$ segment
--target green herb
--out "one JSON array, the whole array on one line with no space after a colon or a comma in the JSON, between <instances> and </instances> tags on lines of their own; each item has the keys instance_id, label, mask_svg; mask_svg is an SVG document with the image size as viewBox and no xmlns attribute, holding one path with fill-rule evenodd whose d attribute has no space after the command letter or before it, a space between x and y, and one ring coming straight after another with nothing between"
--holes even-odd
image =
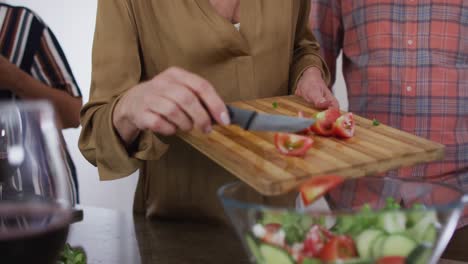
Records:
<instances>
[{"instance_id":1,"label":"green herb","mask_svg":"<svg viewBox=\"0 0 468 264\"><path fill-rule=\"evenodd\" d=\"M361 212L372 212L372 208L371 208L370 204L364 204L361 208Z\"/></svg>"},{"instance_id":2,"label":"green herb","mask_svg":"<svg viewBox=\"0 0 468 264\"><path fill-rule=\"evenodd\" d=\"M380 124L380 122L376 119L374 118L372 123L374 127L375 126L379 126Z\"/></svg>"},{"instance_id":3,"label":"green herb","mask_svg":"<svg viewBox=\"0 0 468 264\"><path fill-rule=\"evenodd\" d=\"M272 103L273 108L276 109L278 108L278 103L276 101Z\"/></svg>"},{"instance_id":4,"label":"green herb","mask_svg":"<svg viewBox=\"0 0 468 264\"><path fill-rule=\"evenodd\" d=\"M343 234L347 233L352 229L353 229L356 224L356 220L354 218L356 217L349 215L342 215L344 216L339 216L335 225L333 226L332 231L339 234Z\"/></svg>"},{"instance_id":5,"label":"green herb","mask_svg":"<svg viewBox=\"0 0 468 264\"><path fill-rule=\"evenodd\" d=\"M79 248L74 248L72 247L67 243L64 248L57 262L57 264L85 264L87 263L86 259L86 255L83 249Z\"/></svg>"},{"instance_id":6,"label":"green herb","mask_svg":"<svg viewBox=\"0 0 468 264\"><path fill-rule=\"evenodd\" d=\"M378 215L374 212L372 210L369 204L365 204L361 209L358 214L350 215L345 215L338 217L336 225L333 227L333 231L340 234L347 234L352 236L356 236L364 230L376 225L378 220Z\"/></svg>"},{"instance_id":7,"label":"green herb","mask_svg":"<svg viewBox=\"0 0 468 264\"><path fill-rule=\"evenodd\" d=\"M417 203L415 203L412 207L412 209L418 210L422 210L426 208L423 204Z\"/></svg>"},{"instance_id":8,"label":"green herb","mask_svg":"<svg viewBox=\"0 0 468 264\"><path fill-rule=\"evenodd\" d=\"M393 197L388 197L386 200L386 204L384 208L382 209L385 210L397 210L401 208L399 204L397 203Z\"/></svg>"},{"instance_id":9,"label":"green herb","mask_svg":"<svg viewBox=\"0 0 468 264\"><path fill-rule=\"evenodd\" d=\"M282 212L264 212L261 222L264 225L275 223L276 224L280 224L285 232L285 236L286 242L292 245L297 242L302 242L305 238L307 231L315 224L323 225L325 221L323 217L313 218L309 216L298 213Z\"/></svg>"},{"instance_id":10,"label":"green herb","mask_svg":"<svg viewBox=\"0 0 468 264\"><path fill-rule=\"evenodd\" d=\"M301 222L302 216L298 214L292 213L286 213L283 215L282 222L282 226L285 232L285 237L286 241L290 244L293 244L297 242L302 242L305 238L306 230L307 229L302 226Z\"/></svg>"}]
</instances>

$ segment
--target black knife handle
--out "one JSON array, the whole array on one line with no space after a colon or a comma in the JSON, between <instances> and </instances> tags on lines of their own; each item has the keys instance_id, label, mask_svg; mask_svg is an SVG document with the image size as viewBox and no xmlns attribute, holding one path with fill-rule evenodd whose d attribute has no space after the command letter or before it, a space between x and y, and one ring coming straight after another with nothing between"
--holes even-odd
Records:
<instances>
[{"instance_id":1,"label":"black knife handle","mask_svg":"<svg viewBox=\"0 0 468 264\"><path fill-rule=\"evenodd\" d=\"M244 129L247 130L249 129L258 112L239 108L227 105L226 107L227 107L231 121L232 124L234 124L238 125Z\"/></svg>"},{"instance_id":2,"label":"black knife handle","mask_svg":"<svg viewBox=\"0 0 468 264\"><path fill-rule=\"evenodd\" d=\"M231 124L235 124L238 125L244 129L247 130L249 129L254 119L258 112L237 108L232 106L226 105L227 110L231 121ZM214 125L218 122L210 115L211 120Z\"/></svg>"},{"instance_id":3,"label":"black knife handle","mask_svg":"<svg viewBox=\"0 0 468 264\"><path fill-rule=\"evenodd\" d=\"M253 112L247 122L245 126L246 127L242 127L246 130L249 130L251 125L257 114L257 112Z\"/></svg>"},{"instance_id":4,"label":"black knife handle","mask_svg":"<svg viewBox=\"0 0 468 264\"><path fill-rule=\"evenodd\" d=\"M231 120L235 114L231 106L227 105L226 106L228 113L229 116Z\"/></svg>"}]
</instances>

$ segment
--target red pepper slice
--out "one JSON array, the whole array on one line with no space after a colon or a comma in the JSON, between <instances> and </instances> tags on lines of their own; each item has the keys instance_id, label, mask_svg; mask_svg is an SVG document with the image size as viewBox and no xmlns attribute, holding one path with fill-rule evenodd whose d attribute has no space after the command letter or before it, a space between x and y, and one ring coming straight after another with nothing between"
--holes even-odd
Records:
<instances>
[{"instance_id":1,"label":"red pepper slice","mask_svg":"<svg viewBox=\"0 0 468 264\"><path fill-rule=\"evenodd\" d=\"M319 256L321 260L327 262L332 261L349 259L357 256L356 248L354 242L351 237L345 236L337 236L333 238L327 243L326 243Z\"/></svg>"},{"instance_id":2,"label":"red pepper slice","mask_svg":"<svg viewBox=\"0 0 468 264\"><path fill-rule=\"evenodd\" d=\"M355 126L354 118L352 113L346 113L341 116L337 119L333 125L333 133L336 137L345 138L350 138L354 136Z\"/></svg>"},{"instance_id":3,"label":"red pepper slice","mask_svg":"<svg viewBox=\"0 0 468 264\"><path fill-rule=\"evenodd\" d=\"M331 239L333 238L333 235L327 230L321 226L317 225L313 225L308 232L304 241L304 246L302 252L302 256L310 258L318 256L321 251L326 243Z\"/></svg>"},{"instance_id":4,"label":"red pepper slice","mask_svg":"<svg viewBox=\"0 0 468 264\"><path fill-rule=\"evenodd\" d=\"M341 114L338 108L330 108L326 110L321 112L320 112L315 115L316 122L310 127L311 131L312 131L317 134L323 136L329 136L333 134L333 125L336 120L341 116Z\"/></svg>"},{"instance_id":5,"label":"red pepper slice","mask_svg":"<svg viewBox=\"0 0 468 264\"><path fill-rule=\"evenodd\" d=\"M405 257L397 256L386 256L388 257L383 257L378 259L376 262L378 264L404 264L406 263L406 259Z\"/></svg>"},{"instance_id":6,"label":"red pepper slice","mask_svg":"<svg viewBox=\"0 0 468 264\"><path fill-rule=\"evenodd\" d=\"M304 156L313 143L313 139L309 137L294 134L282 133L275 133L275 143L276 147L280 153L291 156Z\"/></svg>"},{"instance_id":7,"label":"red pepper slice","mask_svg":"<svg viewBox=\"0 0 468 264\"><path fill-rule=\"evenodd\" d=\"M317 176L310 179L303 183L300 188L300 192L304 205L306 206L313 203L316 200L322 196L331 189L340 184L344 181L343 177L335 175L325 175L321 176Z\"/></svg>"}]
</instances>

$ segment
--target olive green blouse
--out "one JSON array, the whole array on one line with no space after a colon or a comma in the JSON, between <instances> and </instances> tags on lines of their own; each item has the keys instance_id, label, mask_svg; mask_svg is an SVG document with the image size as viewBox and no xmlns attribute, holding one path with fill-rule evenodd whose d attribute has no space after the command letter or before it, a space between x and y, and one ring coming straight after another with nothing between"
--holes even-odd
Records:
<instances>
[{"instance_id":1,"label":"olive green blouse","mask_svg":"<svg viewBox=\"0 0 468 264\"><path fill-rule=\"evenodd\" d=\"M121 96L130 88L142 81L149 79L170 66L178 66L208 79L226 102L290 94L303 71L310 66L318 66L327 82L329 74L323 61L319 56L319 46L307 27L309 0L240 0L241 27L239 31L227 20L220 16L207 0L99 0L93 51L92 78L90 100L83 108L81 114L82 129L79 146L84 156L97 167L101 180L112 180L125 177L140 168L140 177L135 198L135 210L153 216L170 218L187 217L208 217L218 219L224 214L216 197L216 191L219 186L235 179L231 174L176 137L161 137L149 131L141 132L133 150L126 150L112 124L113 109Z\"/></svg>"}]
</instances>

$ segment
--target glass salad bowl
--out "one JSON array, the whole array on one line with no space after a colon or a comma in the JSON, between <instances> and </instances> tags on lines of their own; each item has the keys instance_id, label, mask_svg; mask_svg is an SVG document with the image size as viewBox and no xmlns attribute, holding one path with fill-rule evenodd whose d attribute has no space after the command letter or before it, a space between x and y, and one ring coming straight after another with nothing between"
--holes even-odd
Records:
<instances>
[{"instance_id":1,"label":"glass salad bowl","mask_svg":"<svg viewBox=\"0 0 468 264\"><path fill-rule=\"evenodd\" d=\"M324 197L305 207L297 190L280 196L268 197L263 196L247 185L241 182L227 184L219 189L218 194L229 218L249 255L252 263L272 264L361 263L437 263L457 226L459 220L463 212L464 204L468 202L468 196L458 189L441 183L416 180L409 180L381 177L367 177L347 180L329 191Z\"/></svg>"}]
</instances>

